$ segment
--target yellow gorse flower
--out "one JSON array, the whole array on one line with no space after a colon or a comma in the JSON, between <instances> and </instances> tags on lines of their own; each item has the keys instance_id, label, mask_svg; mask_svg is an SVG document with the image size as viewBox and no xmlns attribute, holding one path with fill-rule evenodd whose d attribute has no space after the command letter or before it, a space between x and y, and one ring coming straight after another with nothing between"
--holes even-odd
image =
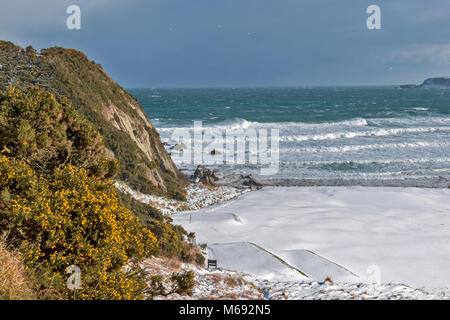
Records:
<instances>
[{"instance_id":1,"label":"yellow gorse flower","mask_svg":"<svg viewBox=\"0 0 450 320\"><path fill-rule=\"evenodd\" d=\"M0 215L0 223L7 226L11 238L15 241L14 245L22 250L27 268L44 270L50 286L58 288L66 298L125 299L142 298L142 284L128 272L124 272L123 268L135 259L152 255L157 247L157 240L150 230L143 226L133 214L119 202L114 187L110 182L88 175L87 171L70 166L56 170L50 178L39 177L25 162L0 156L0 190L7 190L10 195L8 215ZM65 283L67 279L66 270L69 265L78 265L82 272L82 289L75 293L66 289Z\"/></svg>"}]
</instances>

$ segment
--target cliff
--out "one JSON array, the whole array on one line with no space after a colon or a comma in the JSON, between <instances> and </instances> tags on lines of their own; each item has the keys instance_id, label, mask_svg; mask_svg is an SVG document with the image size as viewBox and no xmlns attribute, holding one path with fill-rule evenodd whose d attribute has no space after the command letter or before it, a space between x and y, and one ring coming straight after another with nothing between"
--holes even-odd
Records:
<instances>
[{"instance_id":1,"label":"cliff","mask_svg":"<svg viewBox=\"0 0 450 320\"><path fill-rule=\"evenodd\" d=\"M422 88L450 88L450 78L446 77L440 77L436 78L430 78L425 80L419 87Z\"/></svg>"},{"instance_id":2,"label":"cliff","mask_svg":"<svg viewBox=\"0 0 450 320\"><path fill-rule=\"evenodd\" d=\"M144 193L164 194L174 198L181 199L185 198L185 190L186 180L183 174L179 172L160 141L159 135L154 127L135 98L128 93L106 74L100 64L90 60L80 51L58 47L44 49L37 53L31 46L25 49L6 41L0 41L0 89L2 90L10 86L23 87L34 86L46 89L58 96L66 96L72 103L99 131L103 137L108 156L117 159L120 165L120 171L118 178L124 181L132 187Z\"/></svg>"},{"instance_id":3,"label":"cliff","mask_svg":"<svg viewBox=\"0 0 450 320\"><path fill-rule=\"evenodd\" d=\"M412 89L418 88L431 89L435 88L440 89L450 88L450 78L446 77L437 77L433 78L429 78L425 80L422 84L418 85L411 84L405 85L401 85L400 87L405 89L409 89L414 88Z\"/></svg>"}]
</instances>

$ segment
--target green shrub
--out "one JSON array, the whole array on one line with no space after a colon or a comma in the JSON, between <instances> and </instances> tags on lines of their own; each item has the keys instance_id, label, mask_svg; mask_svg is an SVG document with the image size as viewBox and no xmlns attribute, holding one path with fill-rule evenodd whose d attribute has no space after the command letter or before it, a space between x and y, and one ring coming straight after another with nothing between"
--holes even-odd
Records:
<instances>
[{"instance_id":1,"label":"green shrub","mask_svg":"<svg viewBox=\"0 0 450 320\"><path fill-rule=\"evenodd\" d=\"M160 275L150 276L148 280L148 286L146 294L149 299L152 299L157 296L162 296L164 297L174 293L192 295L192 289L195 285L194 274L192 271L182 271L177 273L173 273L168 277L166 279Z\"/></svg>"},{"instance_id":2,"label":"green shrub","mask_svg":"<svg viewBox=\"0 0 450 320\"><path fill-rule=\"evenodd\" d=\"M150 276L148 280L148 286L146 292L148 299L152 299L156 296L165 296L166 294L166 290L167 290L164 285L164 280L162 276L160 275L153 275L155 276Z\"/></svg>"},{"instance_id":3,"label":"green shrub","mask_svg":"<svg viewBox=\"0 0 450 320\"><path fill-rule=\"evenodd\" d=\"M185 241L185 237L189 234L181 226L172 224L172 218L169 216L163 215L161 211L147 204L142 203L133 198L129 195L118 191L118 195L121 203L130 210L150 229L157 239L161 254L166 257L175 257L179 258L185 262L193 262L196 256L192 249L194 249Z\"/></svg>"},{"instance_id":4,"label":"green shrub","mask_svg":"<svg viewBox=\"0 0 450 320\"><path fill-rule=\"evenodd\" d=\"M203 254L199 253L197 253L195 258L195 262L199 265L201 266L205 266L205 258Z\"/></svg>"},{"instance_id":5,"label":"green shrub","mask_svg":"<svg viewBox=\"0 0 450 320\"><path fill-rule=\"evenodd\" d=\"M184 272L176 273L172 274L171 279L171 280L177 284L176 288L176 292L181 294L186 292L194 287L195 283L194 278L194 273L191 271L182 271Z\"/></svg>"},{"instance_id":6,"label":"green shrub","mask_svg":"<svg viewBox=\"0 0 450 320\"><path fill-rule=\"evenodd\" d=\"M87 121L79 115L66 99L57 100L53 94L37 88L29 88L22 90L10 87L6 92L0 95L0 147L4 154L22 159L28 163L33 169L40 173L47 173L65 165L73 165L85 169L95 168L100 162L105 151L101 136L96 129Z\"/></svg>"}]
</instances>

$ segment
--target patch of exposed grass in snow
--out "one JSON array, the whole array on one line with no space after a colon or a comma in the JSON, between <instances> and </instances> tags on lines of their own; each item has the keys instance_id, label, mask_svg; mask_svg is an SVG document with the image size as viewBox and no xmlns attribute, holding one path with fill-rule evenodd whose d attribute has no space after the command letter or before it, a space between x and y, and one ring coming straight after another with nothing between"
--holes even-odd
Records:
<instances>
[{"instance_id":1,"label":"patch of exposed grass in snow","mask_svg":"<svg viewBox=\"0 0 450 320\"><path fill-rule=\"evenodd\" d=\"M176 261L162 258L152 258L144 261L142 265L148 273L161 275L167 280L173 272L192 271L194 274L195 287L186 294L173 293L165 296L157 296L153 299L176 300L192 299L199 300L214 300L227 299L246 300L263 299L262 289L255 283L251 277L234 272L221 270L215 270L211 271L192 264L177 263Z\"/></svg>"}]
</instances>

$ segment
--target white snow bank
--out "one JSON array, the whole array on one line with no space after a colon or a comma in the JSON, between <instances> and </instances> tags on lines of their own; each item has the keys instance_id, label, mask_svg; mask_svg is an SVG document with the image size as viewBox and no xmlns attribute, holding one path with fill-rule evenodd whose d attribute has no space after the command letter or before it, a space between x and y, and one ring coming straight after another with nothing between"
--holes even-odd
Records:
<instances>
[{"instance_id":1,"label":"white snow bank","mask_svg":"<svg viewBox=\"0 0 450 320\"><path fill-rule=\"evenodd\" d=\"M387 284L375 285L363 283L352 283L308 282L283 282L264 281L256 283L263 289L264 298L274 300L282 300L286 299L293 300L434 300L439 299L446 300L449 298L448 293L442 292L430 292L420 289L414 289L404 285L392 284Z\"/></svg>"},{"instance_id":2,"label":"white snow bank","mask_svg":"<svg viewBox=\"0 0 450 320\"><path fill-rule=\"evenodd\" d=\"M208 244L208 259L213 259L217 260L218 267L229 270L234 270L245 273L251 274L259 278L270 280L287 280L287 279L300 281L308 279L306 276L276 257L252 244L247 242L239 242L237 243L213 244Z\"/></svg>"},{"instance_id":3,"label":"white snow bank","mask_svg":"<svg viewBox=\"0 0 450 320\"><path fill-rule=\"evenodd\" d=\"M308 250L288 250L286 251L280 251L286 262L307 274L310 278L322 281L328 278L332 279L334 282L349 283L355 283L360 282L363 280L351 271Z\"/></svg>"},{"instance_id":4,"label":"white snow bank","mask_svg":"<svg viewBox=\"0 0 450 320\"><path fill-rule=\"evenodd\" d=\"M208 206L228 201L239 196L244 193L250 191L250 189L239 189L228 186L219 186L215 188L207 188L199 184L190 184L186 189L187 193L187 197L186 201L175 200L164 197L140 193L140 192L134 190L124 183L120 181L115 181L115 187L122 192L127 193L140 202L151 205L158 209L165 214L171 214L178 211L189 210L196 210Z\"/></svg>"},{"instance_id":5,"label":"white snow bank","mask_svg":"<svg viewBox=\"0 0 450 320\"><path fill-rule=\"evenodd\" d=\"M418 287L424 286L432 288L443 287L450 287L450 274L448 270L450 266L450 189L438 189L368 187L272 187L248 193L224 206L200 210L196 212L178 213L174 215L174 222L183 225L187 230L197 232L198 242L217 243L244 241L256 243L290 263L299 265L303 263L301 255L296 255L295 250L310 250L364 277L369 266L374 265L380 267L382 283L396 282ZM189 215L192 215L192 224L189 223Z\"/></svg>"}]
</instances>

